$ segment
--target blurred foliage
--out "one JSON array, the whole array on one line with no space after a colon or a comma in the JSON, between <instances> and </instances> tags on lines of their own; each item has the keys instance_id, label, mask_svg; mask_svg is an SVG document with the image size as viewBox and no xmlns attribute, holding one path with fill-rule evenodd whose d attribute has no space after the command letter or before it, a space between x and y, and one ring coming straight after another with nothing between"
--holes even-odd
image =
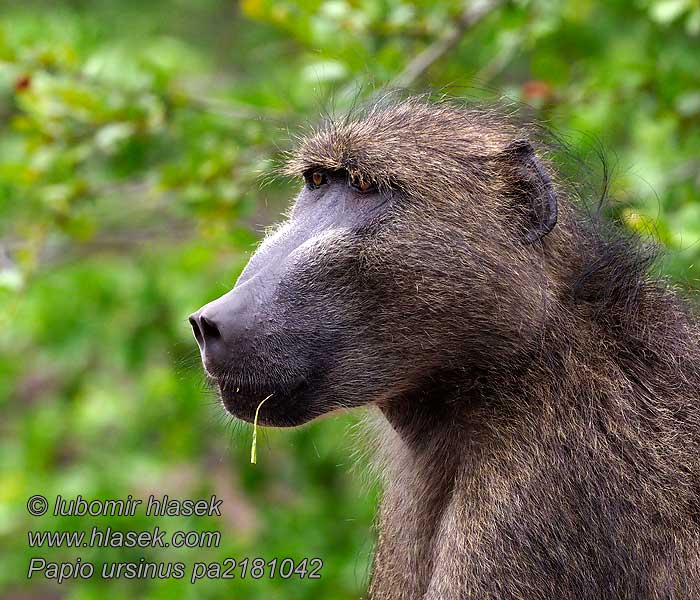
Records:
<instances>
[{"instance_id":1,"label":"blurred foliage","mask_svg":"<svg viewBox=\"0 0 700 600\"><path fill-rule=\"evenodd\" d=\"M0 6L0 403L4 414L0 427L0 588L18 597L121 598L128 594L156 598L356 598L365 587L372 544L371 525L378 492L361 465L351 474L354 415L331 418L296 431L265 431L256 468L248 464L250 428L226 420L205 388L185 315L230 288L264 226L274 221L296 188L269 177L274 160L300 127L330 109L342 110L405 75L412 59L456 27L465 5L459 2L380 0L241 1L238 5L222 0L84 0L41 2L25 0ZM700 4L697 0L565 0L480 1L487 13L461 35L458 43L417 75L414 86L466 97L495 98L504 95L524 103L523 111L558 131L584 158L605 147L616 173L612 189L617 213L630 227L656 237L668 247L662 268L687 287L700 287ZM226 557L323 557L325 564L320 581L251 580L190 584L183 580L90 580L56 585L41 578L25 580L30 555L56 560L104 560L219 561ZM222 519L29 518L23 503L34 493L92 498L159 495L225 498ZM29 550L26 538L28 528L87 529L94 524L129 529L221 529L224 538L219 549L165 551Z\"/></svg>"}]
</instances>

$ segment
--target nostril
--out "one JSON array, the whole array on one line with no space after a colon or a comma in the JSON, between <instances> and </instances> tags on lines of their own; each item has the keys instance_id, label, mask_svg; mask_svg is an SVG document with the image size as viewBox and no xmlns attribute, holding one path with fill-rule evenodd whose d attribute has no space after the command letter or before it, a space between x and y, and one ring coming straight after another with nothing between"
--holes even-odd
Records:
<instances>
[{"instance_id":1,"label":"nostril","mask_svg":"<svg viewBox=\"0 0 700 600\"><path fill-rule=\"evenodd\" d=\"M202 333L195 317L191 315L188 320L191 326L198 345L203 346L203 338Z\"/></svg>"},{"instance_id":2,"label":"nostril","mask_svg":"<svg viewBox=\"0 0 700 600\"><path fill-rule=\"evenodd\" d=\"M220 331L216 325L213 321L201 315L200 322L201 334L205 340L212 341L221 337Z\"/></svg>"}]
</instances>

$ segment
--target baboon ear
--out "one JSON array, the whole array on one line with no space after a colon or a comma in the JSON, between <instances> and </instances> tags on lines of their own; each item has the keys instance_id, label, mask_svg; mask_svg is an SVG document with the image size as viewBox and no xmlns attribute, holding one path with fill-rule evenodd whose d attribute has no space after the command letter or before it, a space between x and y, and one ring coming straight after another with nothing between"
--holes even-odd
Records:
<instances>
[{"instance_id":1,"label":"baboon ear","mask_svg":"<svg viewBox=\"0 0 700 600\"><path fill-rule=\"evenodd\" d=\"M557 196L550 178L545 168L538 158L531 143L526 140L516 140L508 145L505 151L514 167L518 184L519 196L525 195L524 199L528 202L531 221L529 229L524 239L526 244L534 243L548 234L556 226L558 211Z\"/></svg>"}]
</instances>

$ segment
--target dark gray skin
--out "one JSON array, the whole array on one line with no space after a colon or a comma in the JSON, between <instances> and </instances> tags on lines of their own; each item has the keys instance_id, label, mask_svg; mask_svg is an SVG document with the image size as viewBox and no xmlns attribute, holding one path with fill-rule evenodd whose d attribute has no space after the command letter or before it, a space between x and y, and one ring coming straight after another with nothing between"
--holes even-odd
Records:
<instances>
[{"instance_id":1,"label":"dark gray skin","mask_svg":"<svg viewBox=\"0 0 700 600\"><path fill-rule=\"evenodd\" d=\"M287 220L272 234L268 236L252 257L231 291L206 305L189 317L199 345L205 369L218 386L225 408L236 417L252 422L256 408L263 398L272 394L258 420L268 426L297 426L334 409L364 403L352 389L346 391L345 366L350 359L348 347L355 353L373 353L363 342L363 329L357 326L360 308L354 300L358 295L356 275L363 250L391 209L391 197L379 194L375 188L363 192L351 186L346 173L324 173L322 185L307 183L296 200ZM341 336L349 334L355 337L349 345ZM338 306L331 305L332 300L340 300Z\"/></svg>"}]
</instances>

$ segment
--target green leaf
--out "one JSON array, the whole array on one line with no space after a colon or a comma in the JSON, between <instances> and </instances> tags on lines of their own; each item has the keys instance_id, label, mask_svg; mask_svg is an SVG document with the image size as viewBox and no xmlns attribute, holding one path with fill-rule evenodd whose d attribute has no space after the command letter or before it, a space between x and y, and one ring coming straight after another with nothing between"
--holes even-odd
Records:
<instances>
[{"instance_id":1,"label":"green leaf","mask_svg":"<svg viewBox=\"0 0 700 600\"><path fill-rule=\"evenodd\" d=\"M678 18L690 8L692 0L661 0L652 5L650 13L651 18L656 22L663 25L668 25Z\"/></svg>"}]
</instances>

